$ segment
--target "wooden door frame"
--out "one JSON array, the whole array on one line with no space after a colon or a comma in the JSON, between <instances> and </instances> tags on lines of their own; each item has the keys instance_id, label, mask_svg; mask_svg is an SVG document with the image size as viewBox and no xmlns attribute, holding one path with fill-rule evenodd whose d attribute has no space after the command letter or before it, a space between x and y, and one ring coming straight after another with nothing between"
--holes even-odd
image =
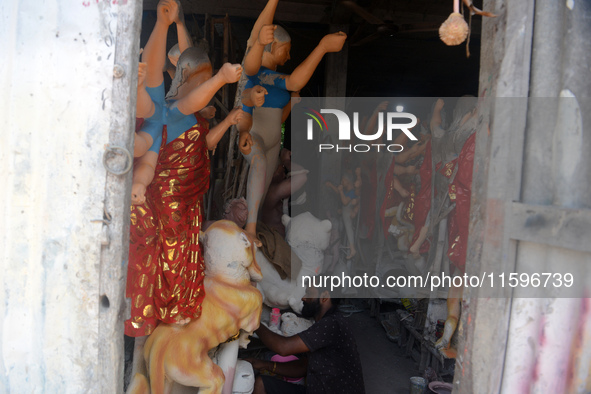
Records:
<instances>
[{"instance_id":1,"label":"wooden door frame","mask_svg":"<svg viewBox=\"0 0 591 394\"><path fill-rule=\"evenodd\" d=\"M528 97L529 88L534 11L534 0L484 0L483 9L495 13L497 18L483 18L480 69L479 97L492 98L492 106L485 106L480 115L487 119L477 132L472 187L472 200L466 270L467 274L480 276L485 272L499 272L513 267L515 263L516 242L505 236L511 215L512 201L518 201L521 190L521 159L523 151L527 112L527 107L519 106L494 105L494 98L513 97ZM454 379L454 393L500 393L510 319L512 299L502 297L504 289L499 289L498 298L477 298L476 290L467 288L464 293L461 322L460 339Z\"/></svg>"},{"instance_id":2,"label":"wooden door frame","mask_svg":"<svg viewBox=\"0 0 591 394\"><path fill-rule=\"evenodd\" d=\"M100 266L100 303L99 307L98 352L99 375L95 381L97 385L93 390L103 393L123 393L124 357L124 320L129 317L129 302L125 297L125 293L129 244L129 222L131 198L132 171L121 175L107 171L105 187L105 230L108 244L102 247ZM137 90L137 71L138 67L140 34L142 17L142 0L120 0L117 9L117 29L115 37L114 65L112 92L112 106L109 139L109 145L123 147L129 152L133 152Z\"/></svg>"}]
</instances>

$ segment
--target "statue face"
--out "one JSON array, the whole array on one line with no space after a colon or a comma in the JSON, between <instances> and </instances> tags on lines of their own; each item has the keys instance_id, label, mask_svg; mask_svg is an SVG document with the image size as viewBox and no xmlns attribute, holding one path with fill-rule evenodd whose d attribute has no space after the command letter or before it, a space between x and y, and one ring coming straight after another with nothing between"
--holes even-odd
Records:
<instances>
[{"instance_id":1,"label":"statue face","mask_svg":"<svg viewBox=\"0 0 591 394\"><path fill-rule=\"evenodd\" d=\"M245 199L241 198L232 200L224 213L223 218L235 222L238 227L243 228L246 224L248 217L248 210L247 203Z\"/></svg>"},{"instance_id":2,"label":"statue face","mask_svg":"<svg viewBox=\"0 0 591 394\"><path fill-rule=\"evenodd\" d=\"M275 61L277 65L284 65L290 58L291 42L285 42L281 43L275 42L273 44L272 53Z\"/></svg>"},{"instance_id":3,"label":"statue face","mask_svg":"<svg viewBox=\"0 0 591 394\"><path fill-rule=\"evenodd\" d=\"M212 78L212 71L211 66L208 65L204 67L199 67L197 71L192 73L187 79L186 82L179 86L178 93L175 98L179 99L187 95L192 90L208 80Z\"/></svg>"},{"instance_id":4,"label":"statue face","mask_svg":"<svg viewBox=\"0 0 591 394\"><path fill-rule=\"evenodd\" d=\"M191 76L188 81L194 84L194 86L198 86L210 79L212 78L212 71L211 67L205 67Z\"/></svg>"}]
</instances>

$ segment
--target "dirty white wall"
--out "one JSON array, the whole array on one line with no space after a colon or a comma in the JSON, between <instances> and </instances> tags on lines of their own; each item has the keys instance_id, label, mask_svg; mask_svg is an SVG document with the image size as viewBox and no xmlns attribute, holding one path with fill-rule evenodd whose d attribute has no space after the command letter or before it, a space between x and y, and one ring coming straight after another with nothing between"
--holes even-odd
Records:
<instances>
[{"instance_id":1,"label":"dirty white wall","mask_svg":"<svg viewBox=\"0 0 591 394\"><path fill-rule=\"evenodd\" d=\"M99 342L99 291L102 223L107 175L102 163L104 147L109 141L113 106L112 88L119 12L132 4L117 4L118 0L105 1L101 0L3 0L0 4L0 39L2 51L0 66L0 168L2 184L0 200L0 392L45 392L49 393L98 392L97 379L100 375L98 358L99 348L106 345Z\"/></svg>"}]
</instances>

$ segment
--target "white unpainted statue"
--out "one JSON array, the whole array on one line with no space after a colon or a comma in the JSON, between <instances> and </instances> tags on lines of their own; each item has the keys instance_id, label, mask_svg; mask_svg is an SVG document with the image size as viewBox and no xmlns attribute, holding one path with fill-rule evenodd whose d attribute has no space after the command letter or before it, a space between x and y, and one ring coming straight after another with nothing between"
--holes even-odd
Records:
<instances>
[{"instance_id":1,"label":"white unpainted statue","mask_svg":"<svg viewBox=\"0 0 591 394\"><path fill-rule=\"evenodd\" d=\"M281 331L284 336L291 336L296 335L306 330L311 327L315 321L301 317L299 317L293 313L287 312L282 314L281 319L282 322L281 327Z\"/></svg>"},{"instance_id":2,"label":"white unpainted statue","mask_svg":"<svg viewBox=\"0 0 591 394\"><path fill-rule=\"evenodd\" d=\"M303 284L303 276L315 276L322 272L324 256L324 250L328 247L332 225L329 220L319 220L308 211L293 218L283 214L282 222L286 229L286 240L292 250L302 261L302 267L297 275L293 275L291 280L287 278L282 280L274 267L260 251L257 252L256 258L263 274L263 280L258 283L258 288L263 294L264 303L272 307L285 308L290 307L297 313L301 312L303 305L301 299L305 293L305 288Z\"/></svg>"}]
</instances>

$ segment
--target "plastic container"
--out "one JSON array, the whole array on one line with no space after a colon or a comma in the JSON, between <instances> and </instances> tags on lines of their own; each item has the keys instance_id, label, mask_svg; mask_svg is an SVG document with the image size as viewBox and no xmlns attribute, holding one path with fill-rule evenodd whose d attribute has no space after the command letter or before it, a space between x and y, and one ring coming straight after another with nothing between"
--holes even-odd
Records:
<instances>
[{"instance_id":1,"label":"plastic container","mask_svg":"<svg viewBox=\"0 0 591 394\"><path fill-rule=\"evenodd\" d=\"M453 385L449 383L437 381L432 381L428 386L431 392L439 394L451 394L453 390Z\"/></svg>"},{"instance_id":2,"label":"plastic container","mask_svg":"<svg viewBox=\"0 0 591 394\"><path fill-rule=\"evenodd\" d=\"M281 313L279 308L273 308L270 317L270 326L271 326L279 330L280 329L281 317Z\"/></svg>"},{"instance_id":3,"label":"plastic container","mask_svg":"<svg viewBox=\"0 0 591 394\"><path fill-rule=\"evenodd\" d=\"M427 389L427 385L428 383L426 379L422 377L411 377L410 380L410 394L425 394Z\"/></svg>"}]
</instances>

